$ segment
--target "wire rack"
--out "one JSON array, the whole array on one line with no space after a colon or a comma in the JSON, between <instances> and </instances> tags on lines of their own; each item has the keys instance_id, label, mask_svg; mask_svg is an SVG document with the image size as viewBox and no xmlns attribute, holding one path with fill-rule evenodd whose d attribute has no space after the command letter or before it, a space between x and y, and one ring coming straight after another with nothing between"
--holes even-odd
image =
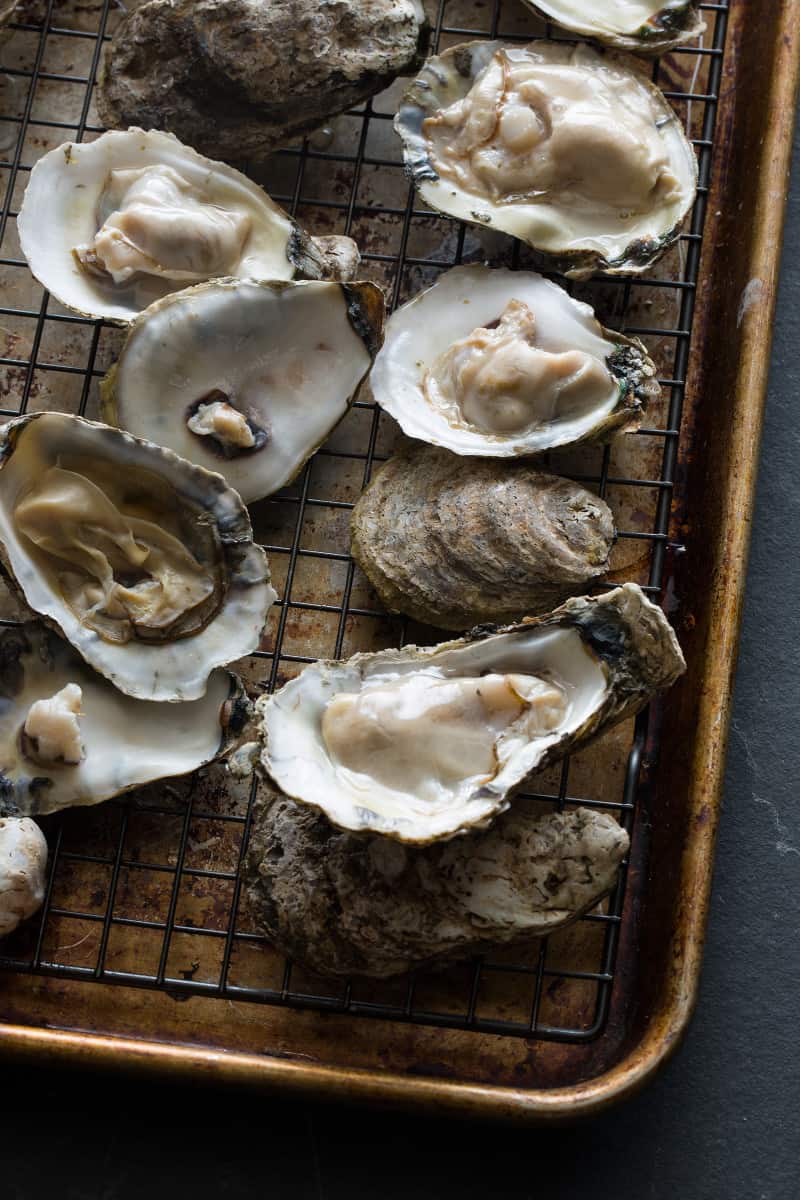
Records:
<instances>
[{"instance_id":1,"label":"wire rack","mask_svg":"<svg viewBox=\"0 0 800 1200\"><path fill-rule=\"evenodd\" d=\"M43 821L51 849L47 895L41 915L2 944L0 970L165 990L178 1001L197 995L408 1021L505 1035L576 1042L598 1037L608 1017L625 895L626 868L613 895L569 929L518 950L439 973L419 972L395 981L330 984L288 961L260 937L238 881L259 779L238 783L214 765L192 777L146 788L127 799ZM121 15L111 1L48 3L21 9L0 54L0 166L4 186L0 234L0 416L50 408L96 416L97 384L121 346L121 331L68 313L34 282L19 252L15 220L29 171L38 156L61 142L98 136L91 90L103 49ZM664 602L671 559L684 548L669 537L688 363L729 4L701 3L708 27L703 40L654 63L652 74L686 122L700 162L699 196L677 247L643 280L603 280L569 289L594 304L604 323L643 338L659 369L664 394L645 428L608 448L554 453L549 465L591 486L610 502L620 531L610 580L633 579ZM281 598L274 608L261 648L239 667L252 693L275 688L314 658L437 638L434 633L385 614L348 556L347 517L359 492L399 438L390 420L362 398L292 487L252 508L254 527L268 554ZM393 307L456 263L477 259L521 267L531 261L517 242L438 217L422 206L406 180L390 124L400 86L351 112L302 144L279 153L249 172L311 232L351 234L362 247L363 276L381 282ZM658 714L650 709L591 749L542 774L526 803L533 807L583 805L611 812L631 832L640 802L642 767L656 769ZM435 0L429 6L435 46L442 48L473 37L560 36L517 0ZM8 596L0 607L4 625L22 616Z\"/></svg>"}]
</instances>

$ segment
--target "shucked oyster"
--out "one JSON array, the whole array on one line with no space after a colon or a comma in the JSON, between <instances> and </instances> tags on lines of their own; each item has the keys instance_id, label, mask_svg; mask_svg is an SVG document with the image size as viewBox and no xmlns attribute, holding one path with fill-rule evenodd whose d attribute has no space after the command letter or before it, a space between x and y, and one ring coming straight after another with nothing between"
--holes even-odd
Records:
<instances>
[{"instance_id":1,"label":"shucked oyster","mask_svg":"<svg viewBox=\"0 0 800 1200\"><path fill-rule=\"evenodd\" d=\"M507 621L546 611L581 590L606 570L615 535L612 514L604 501L574 482L538 471L526 464L481 460L465 461L435 447L414 447L399 454L383 466L356 505L351 517L352 555L370 579L385 607L438 627L461 630L487 622Z\"/></svg>"},{"instance_id":2,"label":"shucked oyster","mask_svg":"<svg viewBox=\"0 0 800 1200\"><path fill-rule=\"evenodd\" d=\"M621 49L650 54L660 54L699 36L706 27L697 9L697 0L523 0L528 6L573 33L592 38Z\"/></svg>"},{"instance_id":3,"label":"shucked oyster","mask_svg":"<svg viewBox=\"0 0 800 1200\"><path fill-rule=\"evenodd\" d=\"M500 457L525 456L577 441L610 439L618 432L637 428L647 403L660 394L655 367L640 342L601 327L589 306L571 298L562 288L534 273L472 265L452 268L388 319L384 344L369 380L375 400L397 420L406 434L464 455Z\"/></svg>"},{"instance_id":4,"label":"shucked oyster","mask_svg":"<svg viewBox=\"0 0 800 1200\"><path fill-rule=\"evenodd\" d=\"M18 218L20 245L34 275L60 302L85 315L127 322L153 301L193 284L226 275L278 280L302 276L320 279L331 272L319 248L256 184L226 165L204 158L169 134L132 129L104 134L92 143L66 143L47 154L33 167Z\"/></svg>"},{"instance_id":5,"label":"shucked oyster","mask_svg":"<svg viewBox=\"0 0 800 1200\"><path fill-rule=\"evenodd\" d=\"M592 906L613 887L629 836L610 816L585 809L534 816L516 809L499 818L492 830L427 848L404 847L387 838L356 836L334 829L323 815L286 797L272 794L256 802L245 870L245 885L253 917L267 935L294 959L325 975L389 977L421 965L456 961L506 945L526 942L562 927Z\"/></svg>"},{"instance_id":6,"label":"shucked oyster","mask_svg":"<svg viewBox=\"0 0 800 1200\"><path fill-rule=\"evenodd\" d=\"M5 568L31 608L64 634L85 660L126 694L148 700L192 700L204 695L210 671L252 651L257 645L274 595L264 552L253 543L249 518L239 495L220 478L164 449L103 425L63 414L39 413L7 423L0 441L0 553Z\"/></svg>"},{"instance_id":7,"label":"shucked oyster","mask_svg":"<svg viewBox=\"0 0 800 1200\"><path fill-rule=\"evenodd\" d=\"M426 39L426 24L420 0L361 0L357 3L324 0L151 0L123 19L106 51L97 91L98 110L104 124L115 129L132 124L169 130L211 155L238 162L263 156L278 146L294 140L389 85L397 74L412 74L421 63Z\"/></svg>"},{"instance_id":8,"label":"shucked oyster","mask_svg":"<svg viewBox=\"0 0 800 1200\"><path fill-rule=\"evenodd\" d=\"M103 414L109 422L168 447L205 468L219 471L248 503L271 493L290 481L346 412L382 338L384 304L381 290L371 283L343 284L331 282L263 283L241 280L222 280L200 285L156 302L134 321L119 361L103 386Z\"/></svg>"},{"instance_id":9,"label":"shucked oyster","mask_svg":"<svg viewBox=\"0 0 800 1200\"><path fill-rule=\"evenodd\" d=\"M37 622L0 632L0 815L37 816L70 806L95 804L148 782L190 772L229 750L248 716L248 707L240 681L224 669L211 673L205 695L193 701L167 705L128 697L88 667L69 645Z\"/></svg>"},{"instance_id":10,"label":"shucked oyster","mask_svg":"<svg viewBox=\"0 0 800 1200\"><path fill-rule=\"evenodd\" d=\"M425 203L446 214L511 234L554 259L554 265L577 278L597 270L612 274L639 273L652 264L677 238L695 195L698 163L677 116L634 59L598 51L586 45L542 40L520 47L494 42L470 42L429 60L406 95L394 123L403 141L405 162Z\"/></svg>"},{"instance_id":11,"label":"shucked oyster","mask_svg":"<svg viewBox=\"0 0 800 1200\"><path fill-rule=\"evenodd\" d=\"M467 638L424 649L415 646L356 656L345 662L319 662L306 668L278 692L256 702L262 718L262 764L283 793L321 810L333 824L352 831L384 834L403 842L423 844L489 825L535 771L643 707L658 689L670 686L686 667L675 636L663 614L631 583L597 598L574 598L551 614L493 632L480 628Z\"/></svg>"}]
</instances>

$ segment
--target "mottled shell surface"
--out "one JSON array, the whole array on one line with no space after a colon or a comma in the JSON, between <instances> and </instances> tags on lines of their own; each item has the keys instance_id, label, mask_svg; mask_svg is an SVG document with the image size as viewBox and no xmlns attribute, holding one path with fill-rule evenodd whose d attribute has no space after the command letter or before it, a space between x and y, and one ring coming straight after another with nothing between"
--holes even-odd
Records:
<instances>
[{"instance_id":1,"label":"mottled shell surface","mask_svg":"<svg viewBox=\"0 0 800 1200\"><path fill-rule=\"evenodd\" d=\"M258 926L287 954L323 975L388 977L427 964L444 964L530 940L564 926L592 906L612 888L628 845L628 835L610 816L585 809L534 816L518 809L502 816L491 831L428 848L403 847L382 837L356 837L333 828L324 816L280 794L269 793L256 801L245 871L245 885L251 912Z\"/></svg>"},{"instance_id":2,"label":"mottled shell surface","mask_svg":"<svg viewBox=\"0 0 800 1200\"><path fill-rule=\"evenodd\" d=\"M388 86L398 74L413 74L424 56L428 30L420 0L361 0L357 3L326 0L227 0L224 6L216 0L153 0L126 16L107 50L97 91L98 109L103 123L115 129L132 124L168 130L196 145L202 152L236 162L262 157L278 146L289 143Z\"/></svg>"},{"instance_id":3,"label":"mottled shell surface","mask_svg":"<svg viewBox=\"0 0 800 1200\"><path fill-rule=\"evenodd\" d=\"M187 773L225 754L235 743L248 719L250 708L239 677L221 669L212 673L204 696L196 700L167 705L128 697L90 668L68 644L40 623L29 622L20 627L0 629L0 816L38 816L73 806L93 805L150 782ZM22 730L31 705L56 695L66 684L76 684L82 691L80 725L84 754L80 763L34 761L24 753Z\"/></svg>"},{"instance_id":4,"label":"mottled shell surface","mask_svg":"<svg viewBox=\"0 0 800 1200\"><path fill-rule=\"evenodd\" d=\"M582 589L606 570L615 535L612 514L604 501L577 483L539 471L526 463L462 458L435 447L413 447L399 453L380 470L355 507L351 519L352 555L372 582L383 604L390 610L403 612L422 622L459 631L484 622L501 622L545 612Z\"/></svg>"}]
</instances>

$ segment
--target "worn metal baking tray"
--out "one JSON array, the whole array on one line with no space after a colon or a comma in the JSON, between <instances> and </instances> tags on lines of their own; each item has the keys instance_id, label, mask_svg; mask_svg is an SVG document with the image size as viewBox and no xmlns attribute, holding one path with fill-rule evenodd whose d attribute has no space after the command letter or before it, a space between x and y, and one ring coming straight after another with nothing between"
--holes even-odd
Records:
<instances>
[{"instance_id":1,"label":"worn metal baking tray","mask_svg":"<svg viewBox=\"0 0 800 1200\"><path fill-rule=\"evenodd\" d=\"M377 984L330 985L285 961L255 933L237 884L254 785L232 783L221 768L44 823L53 853L44 913L0 947L0 1049L7 1053L117 1068L126 1067L487 1115L549 1119L598 1109L640 1086L673 1049L692 1012L702 954L763 404L800 55L798 0L734 0L701 5L709 25L701 45L684 48L652 67L694 137L702 167L699 199L679 246L642 281L599 281L574 289L596 305L604 323L640 334L658 363L665 394L643 430L608 449L553 454L550 465L586 481L607 496L621 529L611 580L635 579L664 603L681 636L690 671L663 703L538 780L530 805L590 803L615 813L633 833L630 861L615 895L574 926L531 947L447 971ZM98 381L121 343L119 330L75 317L43 293L20 258L14 219L31 164L63 140L97 136L90 86L104 42L119 16L108 0L27 1L0 52L0 137L4 196L0 232L0 416L51 408L95 415ZM292 488L253 507L254 526L269 552L280 595L260 651L240 666L253 691L279 684L312 658L436 636L385 614L347 556L347 510L398 436L365 395ZM338 120L320 135L249 170L314 232L350 232L364 250L364 274L383 283L395 304L457 261L481 259L524 266L530 259L506 238L463 228L420 207L404 178L390 124L398 88ZM516 0L432 0L434 37L442 47L473 36L559 36ZM10 597L1 597L2 621L21 616Z\"/></svg>"}]
</instances>

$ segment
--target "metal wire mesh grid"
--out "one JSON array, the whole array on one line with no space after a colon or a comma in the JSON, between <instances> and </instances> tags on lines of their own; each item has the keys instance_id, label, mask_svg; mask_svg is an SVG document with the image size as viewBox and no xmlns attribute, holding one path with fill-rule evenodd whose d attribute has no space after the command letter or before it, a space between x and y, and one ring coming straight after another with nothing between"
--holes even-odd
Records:
<instances>
[{"instance_id":1,"label":"metal wire mesh grid","mask_svg":"<svg viewBox=\"0 0 800 1200\"><path fill-rule=\"evenodd\" d=\"M239 877L258 780L238 785L215 766L194 777L144 789L131 799L45 821L51 853L46 901L40 917L2 945L0 969L168 990L177 999L199 994L538 1038L580 1042L598 1036L608 1016L625 888L625 869L613 896L560 936L440 974L419 973L388 983L329 984L285 960L257 933L242 897ZM92 86L103 48L119 15L108 0L84 5L48 3L15 24L0 57L3 80L0 139L6 146L0 236L0 381L3 417L45 408L96 415L96 386L121 345L119 330L67 313L32 280L18 250L14 218L34 159L63 140L91 138L101 132L93 117ZM594 488L613 505L620 534L613 578L633 578L658 599L669 557L683 549L668 539L725 34L728 3L702 4L709 27L702 44L681 49L653 67L653 76L685 119L700 161L699 197L677 249L644 280L606 280L569 289L594 304L603 322L643 338L659 366L665 399L651 424L612 449L553 455L551 465ZM261 649L240 667L252 691L272 689L314 658L435 637L383 613L347 554L347 516L358 493L397 440L391 424L367 399L361 400L292 487L253 508L254 528L268 552L280 595ZM279 153L250 172L310 230L354 235L362 248L364 276L382 282L394 307L455 263L477 259L523 267L530 259L516 242L463 227L423 208L405 180L391 125L397 87L300 145ZM605 742L600 752L545 773L527 804L594 806L614 813L629 832L633 826L643 756L655 754L652 714L645 713ZM435 45L441 48L471 37L560 36L515 0L436 0L429 6ZM0 611L6 625L20 618L9 597Z\"/></svg>"}]
</instances>

